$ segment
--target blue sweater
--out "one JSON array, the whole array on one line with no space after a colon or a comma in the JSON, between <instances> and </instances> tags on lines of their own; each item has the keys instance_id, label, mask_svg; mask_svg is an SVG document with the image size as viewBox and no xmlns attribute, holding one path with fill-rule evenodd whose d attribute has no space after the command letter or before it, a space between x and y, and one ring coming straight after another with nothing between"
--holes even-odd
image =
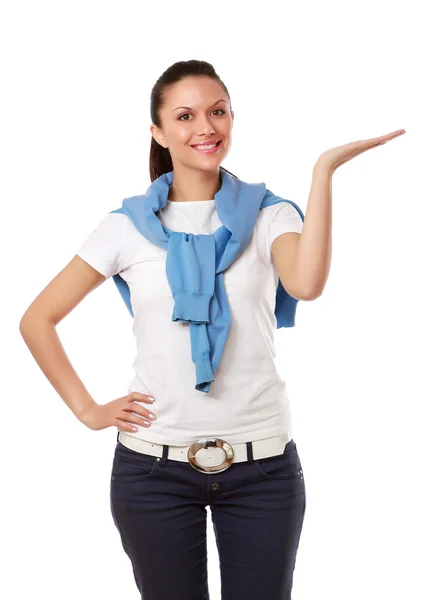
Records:
<instances>
[{"instance_id":1,"label":"blue sweater","mask_svg":"<svg viewBox=\"0 0 441 600\"><path fill-rule=\"evenodd\" d=\"M170 188L173 181L173 171L164 174L152 182L145 195L135 196L124 199L121 207L110 212L125 214L143 236L151 242L167 250L166 273L175 303L172 317L172 321L184 321L189 323L192 359L196 370L196 390L208 393L214 374L220 363L231 324L231 317L224 284L223 273L243 252L251 238L259 211L263 208L279 202L288 202L295 207L304 222L304 216L300 208L293 202L274 195L263 183L249 184L220 169L221 188L215 195L216 210L222 226L212 234L195 234L173 231L162 224L156 213L166 205ZM279 279L276 295L275 314L278 328L295 326L295 316L298 300L287 293ZM130 298L130 290L125 280L116 273L113 279L132 317L134 316Z\"/></svg>"}]
</instances>

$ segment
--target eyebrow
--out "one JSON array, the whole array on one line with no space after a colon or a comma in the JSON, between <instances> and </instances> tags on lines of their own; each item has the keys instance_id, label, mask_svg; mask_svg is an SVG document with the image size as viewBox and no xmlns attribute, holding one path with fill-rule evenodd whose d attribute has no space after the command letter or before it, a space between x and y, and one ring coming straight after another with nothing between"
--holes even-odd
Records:
<instances>
[{"instance_id":1,"label":"eyebrow","mask_svg":"<svg viewBox=\"0 0 441 600\"><path fill-rule=\"evenodd\" d=\"M173 112L179 109L185 109L192 110L192 108L190 107L185 106L181 106L176 108L171 112ZM219 99L221 100L216 101L212 106L219 103L220 102L227 102L223 99Z\"/></svg>"}]
</instances>

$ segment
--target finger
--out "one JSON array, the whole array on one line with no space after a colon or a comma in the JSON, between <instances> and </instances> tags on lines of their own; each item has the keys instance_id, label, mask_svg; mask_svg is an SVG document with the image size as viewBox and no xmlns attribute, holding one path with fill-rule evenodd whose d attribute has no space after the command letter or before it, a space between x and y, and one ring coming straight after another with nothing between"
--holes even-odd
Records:
<instances>
[{"instance_id":1,"label":"finger","mask_svg":"<svg viewBox=\"0 0 441 600\"><path fill-rule=\"evenodd\" d=\"M379 145L381 145L389 141L388 139L380 138L372 138L374 139L361 141L359 145L359 146L355 152L355 156L370 149Z\"/></svg>"},{"instance_id":2,"label":"finger","mask_svg":"<svg viewBox=\"0 0 441 600\"><path fill-rule=\"evenodd\" d=\"M131 432L138 431L138 428L134 426L130 425L124 421L117 418L115 418L115 424L120 432Z\"/></svg>"},{"instance_id":3,"label":"finger","mask_svg":"<svg viewBox=\"0 0 441 600\"><path fill-rule=\"evenodd\" d=\"M120 415L119 419L131 423L138 424L142 425L148 428L151 424L150 420L146 419L147 418L137 416L129 412L124 412L124 414Z\"/></svg>"},{"instance_id":4,"label":"finger","mask_svg":"<svg viewBox=\"0 0 441 600\"><path fill-rule=\"evenodd\" d=\"M405 130L401 129L379 137L378 137L365 140L365 142L371 145L375 145L382 144L396 137L405 133Z\"/></svg>"},{"instance_id":5,"label":"finger","mask_svg":"<svg viewBox=\"0 0 441 600\"><path fill-rule=\"evenodd\" d=\"M140 415L145 418L156 418L156 415L150 410L137 403L139 402L136 402L128 404L121 409L129 412L133 412Z\"/></svg>"},{"instance_id":6,"label":"finger","mask_svg":"<svg viewBox=\"0 0 441 600\"><path fill-rule=\"evenodd\" d=\"M353 155L349 158L354 158L359 155L374 147L381 145L387 142L389 140L385 140L381 141L377 141L376 143L369 143L365 142L362 147L360 147L351 154Z\"/></svg>"},{"instance_id":7,"label":"finger","mask_svg":"<svg viewBox=\"0 0 441 600\"><path fill-rule=\"evenodd\" d=\"M127 396L127 398L129 402L133 402L137 400L142 401L148 403L153 403L155 400L153 396L144 394L137 392L133 392Z\"/></svg>"},{"instance_id":8,"label":"finger","mask_svg":"<svg viewBox=\"0 0 441 600\"><path fill-rule=\"evenodd\" d=\"M357 151L354 156L356 156L374 147L385 144L388 140L387 140L379 142L370 144L370 145L365 146Z\"/></svg>"}]
</instances>

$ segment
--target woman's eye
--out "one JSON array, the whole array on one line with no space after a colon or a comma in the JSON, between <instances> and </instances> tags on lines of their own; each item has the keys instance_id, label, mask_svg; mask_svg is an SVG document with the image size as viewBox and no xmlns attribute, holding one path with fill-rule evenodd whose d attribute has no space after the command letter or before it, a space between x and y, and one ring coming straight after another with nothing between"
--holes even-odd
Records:
<instances>
[{"instance_id":1,"label":"woman's eye","mask_svg":"<svg viewBox=\"0 0 441 600\"><path fill-rule=\"evenodd\" d=\"M188 116L189 116L189 113L184 113L186 114L181 115L178 120L186 120L188 121L190 119L183 119L183 117ZM224 112L223 109L215 109L211 112L219 111L223 114L225 114L225 110Z\"/></svg>"}]
</instances>

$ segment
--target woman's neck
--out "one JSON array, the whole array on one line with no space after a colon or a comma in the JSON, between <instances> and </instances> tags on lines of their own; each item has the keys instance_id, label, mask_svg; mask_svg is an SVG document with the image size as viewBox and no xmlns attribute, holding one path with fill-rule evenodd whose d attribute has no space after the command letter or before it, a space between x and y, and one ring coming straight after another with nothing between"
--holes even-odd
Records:
<instances>
[{"instance_id":1,"label":"woman's neck","mask_svg":"<svg viewBox=\"0 0 441 600\"><path fill-rule=\"evenodd\" d=\"M168 200L172 202L201 201L205 201L208 199L214 199L216 193L220 190L222 185L220 180L220 176L219 172L209 173L202 173L199 177L194 175L194 170L191 177L184 177L178 172L174 171L173 181L169 191Z\"/></svg>"}]
</instances>

